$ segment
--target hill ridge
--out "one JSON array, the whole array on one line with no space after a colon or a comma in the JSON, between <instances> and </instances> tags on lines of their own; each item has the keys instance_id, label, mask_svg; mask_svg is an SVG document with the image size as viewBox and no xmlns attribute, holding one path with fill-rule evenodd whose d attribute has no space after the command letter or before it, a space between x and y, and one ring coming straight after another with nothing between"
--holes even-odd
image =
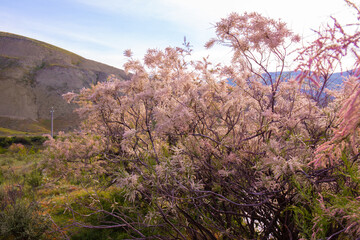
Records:
<instances>
[{"instance_id":1,"label":"hill ridge","mask_svg":"<svg viewBox=\"0 0 360 240\"><path fill-rule=\"evenodd\" d=\"M85 58L62 48L34 39L19 35L6 32L0 32L0 127L6 128L9 127L15 128L8 119L15 120L23 122L19 125L24 126L23 121L27 121L32 123L38 123L46 121L50 117L49 112L50 108L54 107L55 111L54 116L56 120L62 123L56 130L64 130L75 127L79 122L77 116L73 111L75 106L67 103L61 95L70 91L78 91L82 88L87 87L100 81L105 81L110 74L113 74L119 78L124 79L128 78L124 71L108 65ZM22 129L13 129L24 131L23 127Z\"/></svg>"}]
</instances>

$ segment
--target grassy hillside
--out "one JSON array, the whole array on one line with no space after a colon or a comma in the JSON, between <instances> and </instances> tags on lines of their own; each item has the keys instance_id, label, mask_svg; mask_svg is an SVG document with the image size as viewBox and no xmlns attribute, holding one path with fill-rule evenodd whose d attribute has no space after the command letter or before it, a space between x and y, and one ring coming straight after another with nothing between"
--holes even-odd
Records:
<instances>
[{"instance_id":1,"label":"grassy hillside","mask_svg":"<svg viewBox=\"0 0 360 240\"><path fill-rule=\"evenodd\" d=\"M74 129L79 123L78 118L74 111L76 107L74 104L69 104L62 98L62 94L73 91L76 92L85 87L89 87L92 84L106 80L109 75L113 74L119 78L124 79L128 78L122 70L97 62L89 60L69 51L41 41L23 36L5 32L0 32L0 93L0 135L33 134L40 134L49 132L50 128L49 120L50 116L49 112L51 108L54 108L54 121L55 131Z\"/></svg>"},{"instance_id":2,"label":"grassy hillside","mask_svg":"<svg viewBox=\"0 0 360 240\"><path fill-rule=\"evenodd\" d=\"M0 32L0 38L3 37L5 37L15 39L24 40L32 42L42 47L52 50L57 51L70 56L74 58L74 60L78 60L79 61L84 60L84 58L74 53L64 49L50 44L45 42L34 39L27 37L11 33L5 32Z\"/></svg>"}]
</instances>

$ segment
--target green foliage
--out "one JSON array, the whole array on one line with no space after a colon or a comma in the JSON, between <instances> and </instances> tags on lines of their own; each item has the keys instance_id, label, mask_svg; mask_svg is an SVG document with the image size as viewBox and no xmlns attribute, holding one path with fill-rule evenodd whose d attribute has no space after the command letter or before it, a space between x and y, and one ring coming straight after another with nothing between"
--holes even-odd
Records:
<instances>
[{"instance_id":1,"label":"green foliage","mask_svg":"<svg viewBox=\"0 0 360 240\"><path fill-rule=\"evenodd\" d=\"M323 239L331 237L338 239L355 239L360 232L360 227L358 224L360 221L360 204L359 200L360 192L360 184L359 163L356 157L349 161L350 151L344 149L342 152L342 163L335 167L328 169L323 169L313 172L308 168L300 174L293 176L292 183L296 189L297 195L297 203L288 208L294 213L295 221L300 230L300 236L305 239Z\"/></svg>"},{"instance_id":2,"label":"green foliage","mask_svg":"<svg viewBox=\"0 0 360 240\"><path fill-rule=\"evenodd\" d=\"M47 137L39 136L14 136L10 137L0 137L0 147L4 148L8 148L11 144L15 143L19 143L28 146L32 147L30 146L38 147L42 145L47 139Z\"/></svg>"},{"instance_id":3,"label":"green foliage","mask_svg":"<svg viewBox=\"0 0 360 240\"><path fill-rule=\"evenodd\" d=\"M25 145L31 145L31 138L29 137L21 137L16 136L12 137L13 141L12 139L13 143L19 143Z\"/></svg>"},{"instance_id":4,"label":"green foliage","mask_svg":"<svg viewBox=\"0 0 360 240\"><path fill-rule=\"evenodd\" d=\"M0 167L0 187L5 181L5 179L4 174L2 169Z\"/></svg>"},{"instance_id":5,"label":"green foliage","mask_svg":"<svg viewBox=\"0 0 360 240\"><path fill-rule=\"evenodd\" d=\"M38 205L36 203L32 203L28 204L22 201L21 201L9 206L0 212L0 231L1 235L0 239L30 239L37 240L44 235L45 231L48 230L50 225L47 218L41 215Z\"/></svg>"},{"instance_id":6,"label":"green foliage","mask_svg":"<svg viewBox=\"0 0 360 240\"><path fill-rule=\"evenodd\" d=\"M23 239L36 240L40 239L44 234L50 227L50 223L48 218L44 216L38 203L34 202L28 202L24 199L21 198L23 194L21 188L14 186L0 190L0 198L1 202L0 209L0 239L6 240L7 239Z\"/></svg>"},{"instance_id":7,"label":"green foliage","mask_svg":"<svg viewBox=\"0 0 360 240\"><path fill-rule=\"evenodd\" d=\"M69 223L75 223L74 227L69 228L71 239L130 239L136 236L141 236L130 227L141 229L143 234L150 236L161 232L155 229L150 230L145 228L138 220L142 218L151 210L150 205L144 202L140 199L135 204L126 200L125 193L122 189L115 187L111 187L105 190L100 190L96 191L89 188L71 193L63 202L57 202L58 207L52 213L53 218L60 224ZM119 227L102 229L101 226L109 223L113 224Z\"/></svg>"},{"instance_id":8,"label":"green foliage","mask_svg":"<svg viewBox=\"0 0 360 240\"><path fill-rule=\"evenodd\" d=\"M8 151L4 148L0 146L0 154L3 154L7 152Z\"/></svg>"},{"instance_id":9,"label":"green foliage","mask_svg":"<svg viewBox=\"0 0 360 240\"><path fill-rule=\"evenodd\" d=\"M34 145L42 145L47 139L47 137L41 136L32 136L34 137L30 137L31 143Z\"/></svg>"},{"instance_id":10,"label":"green foliage","mask_svg":"<svg viewBox=\"0 0 360 240\"><path fill-rule=\"evenodd\" d=\"M12 137L0 137L0 145L2 148L6 148L9 147L13 142L14 144L14 141Z\"/></svg>"},{"instance_id":11,"label":"green foliage","mask_svg":"<svg viewBox=\"0 0 360 240\"><path fill-rule=\"evenodd\" d=\"M39 187L42 183L43 179L42 173L40 169L36 168L36 166L35 165L35 169L33 169L27 177L26 180L29 185L33 188Z\"/></svg>"}]
</instances>

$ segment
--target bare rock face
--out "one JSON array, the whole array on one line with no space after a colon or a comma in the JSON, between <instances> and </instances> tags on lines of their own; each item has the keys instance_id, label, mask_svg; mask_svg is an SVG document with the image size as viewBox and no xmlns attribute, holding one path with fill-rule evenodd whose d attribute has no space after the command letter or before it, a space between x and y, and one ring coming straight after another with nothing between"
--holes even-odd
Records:
<instances>
[{"instance_id":1,"label":"bare rock face","mask_svg":"<svg viewBox=\"0 0 360 240\"><path fill-rule=\"evenodd\" d=\"M39 122L50 118L49 110L54 106L54 118L61 122L63 126L58 126L56 130L63 130L67 128L73 128L78 122L77 116L73 111L75 106L66 102L61 95L71 91L78 92L82 87L87 87L100 81L105 81L109 75L113 74L119 78L124 79L128 78L122 70L97 62L83 58L75 54L65 50L43 42L21 36L3 32L0 32L0 119L28 120L34 122ZM0 121L0 127L8 127L3 124L10 121Z\"/></svg>"}]
</instances>

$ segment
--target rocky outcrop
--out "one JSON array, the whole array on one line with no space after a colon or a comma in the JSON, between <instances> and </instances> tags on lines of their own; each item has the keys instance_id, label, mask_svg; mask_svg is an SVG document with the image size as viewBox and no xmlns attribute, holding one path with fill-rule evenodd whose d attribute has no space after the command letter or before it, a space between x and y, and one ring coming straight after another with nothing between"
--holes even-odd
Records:
<instances>
[{"instance_id":1,"label":"rocky outcrop","mask_svg":"<svg viewBox=\"0 0 360 240\"><path fill-rule=\"evenodd\" d=\"M101 81L105 81L111 73L122 79L127 79L126 74L122 70L100 63L87 59L65 50L43 42L10 33L0 32L0 118L7 118L21 120L41 121L50 117L49 112L52 106L55 109L54 118L68 123L58 129L70 127L76 122L77 116L73 111L75 106L67 103L61 95L70 91L78 91L82 88Z\"/></svg>"}]
</instances>

